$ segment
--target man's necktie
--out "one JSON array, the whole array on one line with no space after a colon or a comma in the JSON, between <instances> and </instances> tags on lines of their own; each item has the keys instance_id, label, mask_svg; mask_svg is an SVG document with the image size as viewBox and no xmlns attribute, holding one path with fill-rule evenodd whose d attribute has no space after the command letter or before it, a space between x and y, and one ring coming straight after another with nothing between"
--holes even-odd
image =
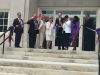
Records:
<instances>
[{"instance_id":1,"label":"man's necktie","mask_svg":"<svg viewBox=\"0 0 100 75\"><path fill-rule=\"evenodd\" d=\"M34 21L35 25L35 29L37 30L38 29L38 25L36 20Z\"/></svg>"},{"instance_id":2,"label":"man's necktie","mask_svg":"<svg viewBox=\"0 0 100 75\"><path fill-rule=\"evenodd\" d=\"M19 19L20 26L23 28L22 21L23 20Z\"/></svg>"}]
</instances>

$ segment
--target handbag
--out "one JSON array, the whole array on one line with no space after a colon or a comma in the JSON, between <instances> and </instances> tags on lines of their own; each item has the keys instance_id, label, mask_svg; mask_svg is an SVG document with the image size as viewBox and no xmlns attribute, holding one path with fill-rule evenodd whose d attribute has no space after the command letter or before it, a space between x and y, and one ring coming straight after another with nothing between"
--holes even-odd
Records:
<instances>
[{"instance_id":1,"label":"handbag","mask_svg":"<svg viewBox=\"0 0 100 75\"><path fill-rule=\"evenodd\" d=\"M37 29L36 31L35 29L36 34L39 34L39 29Z\"/></svg>"}]
</instances>

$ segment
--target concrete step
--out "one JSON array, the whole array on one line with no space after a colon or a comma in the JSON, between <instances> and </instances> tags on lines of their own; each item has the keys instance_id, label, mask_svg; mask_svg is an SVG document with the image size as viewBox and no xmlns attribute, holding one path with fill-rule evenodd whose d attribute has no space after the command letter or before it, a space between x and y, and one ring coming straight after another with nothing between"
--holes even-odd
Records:
<instances>
[{"instance_id":1,"label":"concrete step","mask_svg":"<svg viewBox=\"0 0 100 75\"><path fill-rule=\"evenodd\" d=\"M15 59L24 60L28 60L41 61L48 61L55 62L59 62L72 63L76 63L89 64L98 64L98 60L92 59L89 60L88 58L88 60L84 59L75 59L71 58L73 59L64 58L60 58L48 57L37 57L29 56L15 55L8 55L4 54L6 55L0 55L0 58L7 59Z\"/></svg>"},{"instance_id":2,"label":"concrete step","mask_svg":"<svg viewBox=\"0 0 100 75\"><path fill-rule=\"evenodd\" d=\"M4 67L5 66L0 66L0 71L5 72L19 73L22 74L35 75L98 75L98 73L96 72L85 72L73 71L69 71L59 70L47 69L33 68L29 68L17 67L13 67L9 66L8 68L8 66Z\"/></svg>"},{"instance_id":3,"label":"concrete step","mask_svg":"<svg viewBox=\"0 0 100 75\"><path fill-rule=\"evenodd\" d=\"M88 55L84 54L84 55L70 54L62 54L48 53L41 53L27 52L23 52L19 51L21 52L17 51L5 51L5 55L17 55L28 56L41 57L48 57L61 58L67 58L80 59L98 59L98 55L94 54Z\"/></svg>"},{"instance_id":4,"label":"concrete step","mask_svg":"<svg viewBox=\"0 0 100 75\"><path fill-rule=\"evenodd\" d=\"M27 74L22 74L12 73L8 73L0 72L0 75L29 75Z\"/></svg>"},{"instance_id":5,"label":"concrete step","mask_svg":"<svg viewBox=\"0 0 100 75\"><path fill-rule=\"evenodd\" d=\"M36 61L22 60L21 60L7 59L0 59L0 66L9 66L20 67L27 68L25 67L32 68L36 68L47 69L60 70L73 71L87 72L98 72L98 65L94 64L81 64L77 63L79 64L75 63L67 63L53 62L40 61Z\"/></svg>"},{"instance_id":6,"label":"concrete step","mask_svg":"<svg viewBox=\"0 0 100 75\"><path fill-rule=\"evenodd\" d=\"M6 50L4 51L15 51L28 52L41 53L49 53L62 54L73 54L82 55L86 54L84 55L89 55L96 54L97 56L98 53L94 51L79 51L75 50L77 51L69 50L65 51L67 50L57 50L53 49L51 50L47 49L49 50L45 49L38 49L24 48L12 48L8 47L4 49ZM2 48L0 48L1 50L2 52Z\"/></svg>"}]
</instances>

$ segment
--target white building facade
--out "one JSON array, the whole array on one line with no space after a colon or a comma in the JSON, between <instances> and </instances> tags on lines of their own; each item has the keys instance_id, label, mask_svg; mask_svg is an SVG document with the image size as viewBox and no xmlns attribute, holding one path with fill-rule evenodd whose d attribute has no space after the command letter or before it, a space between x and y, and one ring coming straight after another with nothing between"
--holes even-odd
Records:
<instances>
[{"instance_id":1,"label":"white building facade","mask_svg":"<svg viewBox=\"0 0 100 75\"><path fill-rule=\"evenodd\" d=\"M100 0L0 0L0 34L2 34L11 24L12 26L13 21L17 16L17 12L21 12L22 14L22 18L25 22L26 21L31 17L33 13L39 14L42 11L46 17L47 20L48 18L48 16L53 16L53 22L55 22L55 20L57 17L57 13L60 12L64 15L61 16L69 15L70 19L72 20L72 19L75 15L79 17L80 21L80 25L84 23L84 19L85 15L83 14L88 13L90 13L91 17L95 18L94 19L94 28L96 28L100 27ZM22 36L22 39L20 45L25 48L28 48L28 25L25 25L24 28L24 32ZM82 44L83 32L83 28L81 28L79 35L78 47L77 48L78 50L82 50ZM52 44L52 48L55 49L56 49L55 43L55 39L56 35L54 35L54 38ZM40 35L37 35L36 48L39 48L39 40L38 36ZM9 45L8 41L6 41L5 46L8 47ZM98 44L95 49L95 51L98 51ZM14 42L12 42L12 47L14 47ZM8 33L7 32L6 37L10 34ZM0 41L4 40L2 39L4 38L0 38ZM72 47L69 48L72 49ZM55 31L54 32L55 34ZM13 37L14 39L14 36ZM1 46L2 48L2 45Z\"/></svg>"}]
</instances>

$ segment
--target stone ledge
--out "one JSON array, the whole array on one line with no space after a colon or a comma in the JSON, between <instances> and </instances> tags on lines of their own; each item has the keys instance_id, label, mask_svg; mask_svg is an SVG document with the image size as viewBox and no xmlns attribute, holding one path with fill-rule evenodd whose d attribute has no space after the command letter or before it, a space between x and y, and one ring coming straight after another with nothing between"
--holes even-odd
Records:
<instances>
[{"instance_id":1,"label":"stone ledge","mask_svg":"<svg viewBox=\"0 0 100 75\"><path fill-rule=\"evenodd\" d=\"M0 66L10 66L21 67L26 68L24 67L35 68L48 69L60 70L73 71L89 72L98 72L98 65L94 64L83 64L71 63L67 63L53 62L39 61L35 61L21 60L7 59L0 59Z\"/></svg>"},{"instance_id":2,"label":"stone ledge","mask_svg":"<svg viewBox=\"0 0 100 75\"><path fill-rule=\"evenodd\" d=\"M47 50L47 49L31 49L31 48L10 48L10 47L5 48L5 51L20 51L23 52L24 51L24 52L36 52L36 53L55 53L55 54L98 54L97 52L94 51L78 51L76 50L76 51L73 51L73 50L68 50L67 52L66 50L56 50L56 49ZM1 49L1 48L0 49ZM2 51L2 50L1 51Z\"/></svg>"},{"instance_id":3,"label":"stone ledge","mask_svg":"<svg viewBox=\"0 0 100 75\"><path fill-rule=\"evenodd\" d=\"M10 67L6 66L8 67L0 66L0 71L4 72L8 72L9 74L9 72L16 73L24 74L23 73L30 75L98 75L98 73L96 72L87 72L73 71L68 71L60 70L46 69L34 68L30 68L16 67Z\"/></svg>"},{"instance_id":4,"label":"stone ledge","mask_svg":"<svg viewBox=\"0 0 100 75\"><path fill-rule=\"evenodd\" d=\"M61 58L70 58L79 59L77 58L82 59L98 59L98 55L94 54L90 55L86 54L88 55L84 54L85 55L80 55L74 54L76 55L70 54L62 54L48 53L38 53L30 52L26 52L12 51L5 51L5 55L15 55L28 56L41 57L48 57Z\"/></svg>"},{"instance_id":5,"label":"stone ledge","mask_svg":"<svg viewBox=\"0 0 100 75\"><path fill-rule=\"evenodd\" d=\"M0 55L0 58L5 59L14 59L23 60L27 60L40 61L47 61L51 62L49 61L55 62L59 62L72 63L76 63L89 64L98 64L98 60L94 59L76 59L70 58L72 59L68 58L61 58L47 57L37 57L29 56L15 55Z\"/></svg>"},{"instance_id":6,"label":"stone ledge","mask_svg":"<svg viewBox=\"0 0 100 75\"><path fill-rule=\"evenodd\" d=\"M22 74L12 73L8 73L0 72L0 75L29 75L27 74Z\"/></svg>"}]
</instances>

